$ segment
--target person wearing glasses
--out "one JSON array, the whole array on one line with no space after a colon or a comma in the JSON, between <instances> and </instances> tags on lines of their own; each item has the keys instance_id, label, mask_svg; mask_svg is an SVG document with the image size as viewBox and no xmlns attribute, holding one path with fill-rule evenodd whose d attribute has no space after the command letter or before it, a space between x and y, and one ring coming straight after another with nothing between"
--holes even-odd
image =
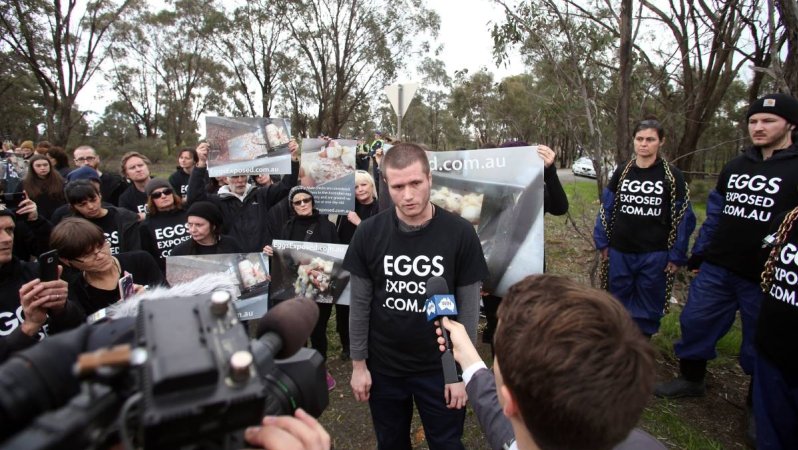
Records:
<instances>
[{"instance_id":1,"label":"person wearing glasses","mask_svg":"<svg viewBox=\"0 0 798 450\"><path fill-rule=\"evenodd\" d=\"M115 255L125 252L141 249L141 242L139 228L138 216L131 211L104 203L102 196L97 185L97 178L92 179L77 179L68 183L64 190L70 210L68 216L82 218L100 227L108 241L111 254Z\"/></svg>"},{"instance_id":2,"label":"person wearing glasses","mask_svg":"<svg viewBox=\"0 0 798 450\"><path fill-rule=\"evenodd\" d=\"M142 249L151 254L158 262L161 271L165 274L166 259L174 248L191 238L186 225L187 213L183 206L183 199L168 181L158 178L154 178L147 183L145 190L148 198L147 205L149 212L146 219L141 223L140 232Z\"/></svg>"},{"instance_id":3,"label":"person wearing glasses","mask_svg":"<svg viewBox=\"0 0 798 450\"><path fill-rule=\"evenodd\" d=\"M50 237L50 246L58 252L59 258L64 265L75 270L79 275L73 278L69 285L68 302L72 302L80 306L87 316L120 300L119 279L128 274L132 275L135 291L139 292L148 286L153 287L164 284L164 279L153 257L146 252L138 250L112 255L110 245L102 228L82 218L73 217L62 220L53 230Z\"/></svg>"},{"instance_id":4,"label":"person wearing glasses","mask_svg":"<svg viewBox=\"0 0 798 450\"><path fill-rule=\"evenodd\" d=\"M272 236L274 239L338 244L339 240L335 227L326 215L321 215L315 207L314 198L310 190L303 186L295 186L290 191L288 197L290 208L290 215L278 234ZM327 323L331 315L332 303L317 303L319 310L319 318L311 335L311 347L319 351L326 362L328 343L326 333ZM335 387L335 381L328 370L326 376L329 391ZM267 244L262 251L269 256L273 256L273 248Z\"/></svg>"},{"instance_id":5,"label":"person wearing glasses","mask_svg":"<svg viewBox=\"0 0 798 450\"><path fill-rule=\"evenodd\" d=\"M650 337L658 331L676 270L687 263L687 247L696 222L690 204L687 184L681 171L663 159L660 151L665 141L664 129L658 120L650 119L638 122L633 131L634 158L617 168L603 192L601 209L594 228L594 242L603 260L608 263L605 288L624 305L644 335Z\"/></svg>"},{"instance_id":6,"label":"person wearing glasses","mask_svg":"<svg viewBox=\"0 0 798 450\"><path fill-rule=\"evenodd\" d=\"M121 194L127 189L128 185L119 175L109 172L104 172L100 170L101 159L93 147L86 145L82 145L74 149L73 154L74 162L76 169L84 166L88 166L94 169L99 174L100 186L100 191L104 200L114 206L118 206Z\"/></svg>"}]
</instances>

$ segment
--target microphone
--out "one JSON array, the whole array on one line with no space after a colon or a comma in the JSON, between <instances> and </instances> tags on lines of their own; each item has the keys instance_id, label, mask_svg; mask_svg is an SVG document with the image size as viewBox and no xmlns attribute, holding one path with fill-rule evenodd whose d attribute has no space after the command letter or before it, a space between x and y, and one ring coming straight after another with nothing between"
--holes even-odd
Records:
<instances>
[{"instance_id":1,"label":"microphone","mask_svg":"<svg viewBox=\"0 0 798 450\"><path fill-rule=\"evenodd\" d=\"M298 352L306 343L318 319L319 313L318 308L313 300L305 297L298 297L280 303L271 308L258 322L257 337L262 341L267 341L271 344L272 354L278 359L288 358Z\"/></svg>"},{"instance_id":2,"label":"microphone","mask_svg":"<svg viewBox=\"0 0 798 450\"><path fill-rule=\"evenodd\" d=\"M457 309L454 295L449 294L448 286L444 278L437 276L429 279L426 284L426 290L428 298L425 304L425 309L428 321L432 321L440 317L457 315ZM442 337L444 338L446 348L441 356L445 384L450 384L459 382L455 361L451 349L451 344L448 332L441 324Z\"/></svg>"}]
</instances>

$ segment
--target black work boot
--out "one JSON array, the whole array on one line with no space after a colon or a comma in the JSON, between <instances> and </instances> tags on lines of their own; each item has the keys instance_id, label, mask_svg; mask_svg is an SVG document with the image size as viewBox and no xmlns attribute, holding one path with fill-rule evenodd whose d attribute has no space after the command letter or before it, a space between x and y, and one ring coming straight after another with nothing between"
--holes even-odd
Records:
<instances>
[{"instance_id":1,"label":"black work boot","mask_svg":"<svg viewBox=\"0 0 798 450\"><path fill-rule=\"evenodd\" d=\"M703 397L706 393L705 379L707 361L701 360L680 360L680 376L668 382L658 384L655 388L654 394L658 397L671 399L687 397Z\"/></svg>"}]
</instances>

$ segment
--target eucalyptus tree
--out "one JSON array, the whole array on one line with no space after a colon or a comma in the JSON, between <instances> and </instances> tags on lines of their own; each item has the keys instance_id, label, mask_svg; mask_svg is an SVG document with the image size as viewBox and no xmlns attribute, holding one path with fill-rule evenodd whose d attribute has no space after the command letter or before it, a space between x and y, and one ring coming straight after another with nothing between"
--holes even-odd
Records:
<instances>
[{"instance_id":1,"label":"eucalyptus tree","mask_svg":"<svg viewBox=\"0 0 798 450\"><path fill-rule=\"evenodd\" d=\"M101 67L106 57L106 50L114 28L119 23L125 21L129 14L140 4L140 0L91 0L87 1L71 0L7 0L0 3L0 42L25 63L25 69L33 74L38 85L45 112L46 133L49 140L57 145L66 146L73 128L80 126L83 121L83 113L75 114L77 97Z\"/></svg>"},{"instance_id":2,"label":"eucalyptus tree","mask_svg":"<svg viewBox=\"0 0 798 450\"><path fill-rule=\"evenodd\" d=\"M428 51L426 36L434 37L439 27L439 19L436 13L426 7L424 0L311 0L300 2L285 0L275 0L274 4L278 9L291 36L291 45L295 52L292 56L300 61L311 75L305 82L309 84L316 110L313 127L315 133L337 135L359 107L381 94L381 89L395 79L397 72L413 54Z\"/></svg>"}]
</instances>

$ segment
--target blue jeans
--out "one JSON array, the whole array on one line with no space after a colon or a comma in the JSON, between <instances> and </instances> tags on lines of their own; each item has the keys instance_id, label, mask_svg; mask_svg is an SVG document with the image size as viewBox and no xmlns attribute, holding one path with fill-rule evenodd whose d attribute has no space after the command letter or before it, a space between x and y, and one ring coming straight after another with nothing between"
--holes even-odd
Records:
<instances>
[{"instance_id":1,"label":"blue jeans","mask_svg":"<svg viewBox=\"0 0 798 450\"><path fill-rule=\"evenodd\" d=\"M763 294L758 283L743 278L722 267L705 262L701 265L699 274L695 277L690 286L686 305L680 316L682 338L675 346L676 356L681 359L694 360L710 360L716 357L716 344L728 331L734 322L737 310L740 310L742 325L742 340L740 352L740 364L746 374L753 374L756 351L753 343L757 318Z\"/></svg>"},{"instance_id":2,"label":"blue jeans","mask_svg":"<svg viewBox=\"0 0 798 450\"><path fill-rule=\"evenodd\" d=\"M753 401L756 424L757 450L777 450L798 449L798 374L787 374L780 370L760 354L756 360L754 383Z\"/></svg>"},{"instance_id":3,"label":"blue jeans","mask_svg":"<svg viewBox=\"0 0 798 450\"><path fill-rule=\"evenodd\" d=\"M446 408L444 393L444 384L442 371L431 375L400 377L393 377L371 371L372 381L369 403L379 450L411 450L410 430L414 401L417 407L424 429L427 442L431 450L465 450L461 440L463 432L465 416L465 409L456 410Z\"/></svg>"}]
</instances>

